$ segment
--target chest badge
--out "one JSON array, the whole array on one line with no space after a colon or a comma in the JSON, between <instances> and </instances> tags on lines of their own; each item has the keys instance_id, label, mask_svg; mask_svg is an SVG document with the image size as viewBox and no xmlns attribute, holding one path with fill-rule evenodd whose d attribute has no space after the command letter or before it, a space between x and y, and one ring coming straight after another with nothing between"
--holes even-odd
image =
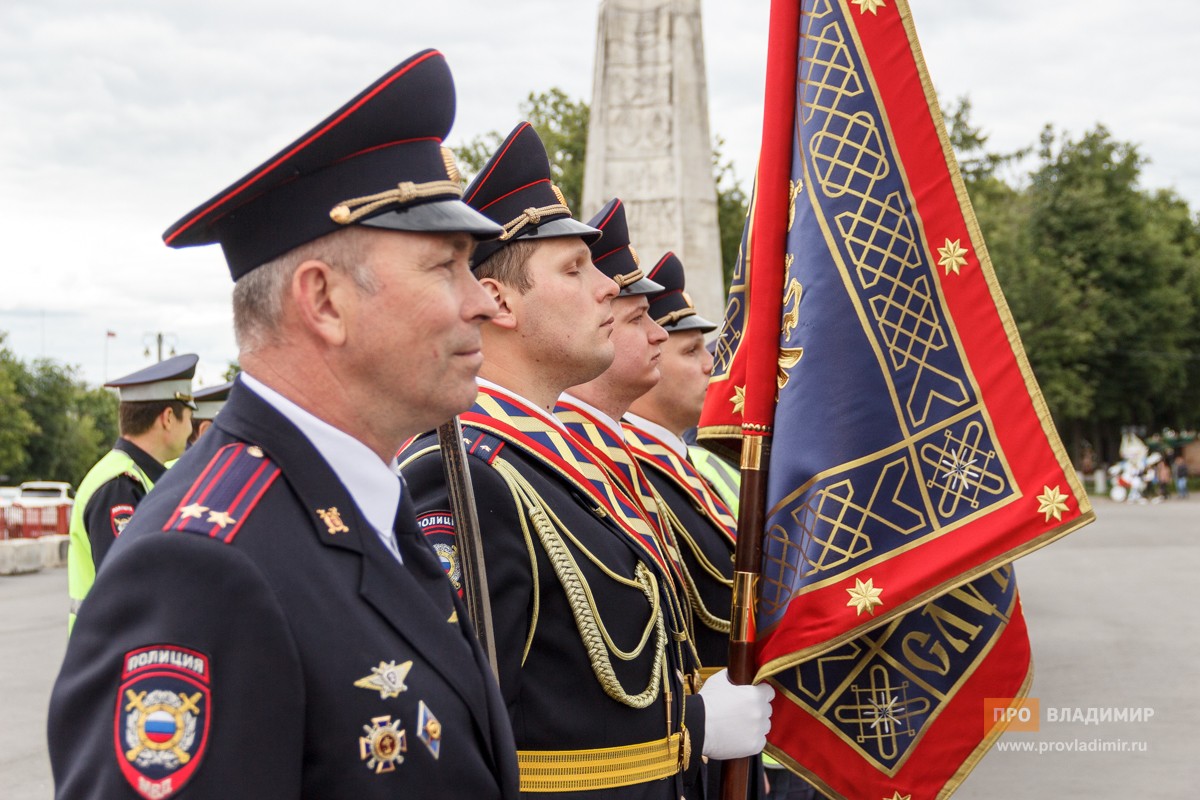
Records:
<instances>
[{"instance_id":1,"label":"chest badge","mask_svg":"<svg viewBox=\"0 0 1200 800\"><path fill-rule=\"evenodd\" d=\"M364 735L359 738L361 759L366 762L366 766L377 774L381 774L394 771L397 764L403 763L407 747L406 733L399 719L394 720L389 716L372 717L371 724L363 725Z\"/></svg>"},{"instance_id":2,"label":"chest badge","mask_svg":"<svg viewBox=\"0 0 1200 800\"><path fill-rule=\"evenodd\" d=\"M436 760L440 754L440 747L442 736L441 724L424 701L420 701L418 711L417 736L425 745Z\"/></svg>"},{"instance_id":3,"label":"chest badge","mask_svg":"<svg viewBox=\"0 0 1200 800\"><path fill-rule=\"evenodd\" d=\"M371 674L356 681L353 686L380 692L380 698L385 699L397 697L408 689L405 681L414 663L410 660L398 664L394 661L390 662L380 662L378 666L372 668Z\"/></svg>"}]
</instances>

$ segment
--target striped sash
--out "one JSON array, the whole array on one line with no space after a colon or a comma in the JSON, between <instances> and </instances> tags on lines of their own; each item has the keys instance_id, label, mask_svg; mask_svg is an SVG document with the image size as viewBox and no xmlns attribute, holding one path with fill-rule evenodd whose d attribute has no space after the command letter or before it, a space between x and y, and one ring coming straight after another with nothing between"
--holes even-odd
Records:
<instances>
[{"instance_id":1,"label":"striped sash","mask_svg":"<svg viewBox=\"0 0 1200 800\"><path fill-rule=\"evenodd\" d=\"M644 430L628 423L622 423L628 446L638 459L659 470L690 496L699 508L722 532L731 544L736 543L737 534L735 518L728 507L690 461L681 457L668 445Z\"/></svg>"},{"instance_id":2,"label":"striped sash","mask_svg":"<svg viewBox=\"0 0 1200 800\"><path fill-rule=\"evenodd\" d=\"M474 407L459 416L462 424L494 435L521 449L559 474L596 503L598 513L607 516L666 572L677 566L665 556L655 529L632 500L610 479L606 469L594 461L594 455L571 434L544 418L543 413L530 407L518 397L481 385Z\"/></svg>"}]
</instances>

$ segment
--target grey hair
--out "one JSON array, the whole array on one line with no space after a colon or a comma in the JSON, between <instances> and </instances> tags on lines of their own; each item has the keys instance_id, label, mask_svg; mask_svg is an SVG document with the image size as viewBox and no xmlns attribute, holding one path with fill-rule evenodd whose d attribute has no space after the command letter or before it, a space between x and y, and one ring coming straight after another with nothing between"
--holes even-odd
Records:
<instances>
[{"instance_id":1,"label":"grey hair","mask_svg":"<svg viewBox=\"0 0 1200 800\"><path fill-rule=\"evenodd\" d=\"M320 260L338 272L348 276L359 290L368 295L378 291L378 282L372 269L364 262L369 249L362 228L351 227L301 245L250 271L236 281L233 293L233 312L235 340L241 352L251 352L279 342L284 309L292 277L299 265L309 260Z\"/></svg>"}]
</instances>

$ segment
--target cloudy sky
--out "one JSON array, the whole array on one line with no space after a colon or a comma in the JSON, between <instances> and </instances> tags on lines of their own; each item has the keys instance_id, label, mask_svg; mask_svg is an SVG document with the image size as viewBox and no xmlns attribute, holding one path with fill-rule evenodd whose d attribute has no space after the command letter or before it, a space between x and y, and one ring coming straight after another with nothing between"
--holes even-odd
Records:
<instances>
[{"instance_id":1,"label":"cloudy sky","mask_svg":"<svg viewBox=\"0 0 1200 800\"><path fill-rule=\"evenodd\" d=\"M590 101L598 0L407 0L297 3L293 0L3 0L0 9L0 327L8 347L24 360L44 357L79 366L86 381L99 383L150 363L143 351L162 333L168 346L201 354L198 382L212 385L235 356L228 301L231 283L217 247L169 251L159 237L170 223L297 136L397 62L427 46L443 50L457 79L459 111L450 144L516 124L517 105L527 93L556 86ZM910 0L932 80L944 99L968 95L994 150L1011 150L1033 143L1046 122L1077 135L1103 122L1118 140L1136 142L1146 158L1145 186L1173 188L1200 210L1200 95L1194 84L1200 60L1200 5L1191 0L1163 0L1137 8L1114 0ZM753 174L760 120L768 0L703 0L712 130L722 136L743 180Z\"/></svg>"}]
</instances>

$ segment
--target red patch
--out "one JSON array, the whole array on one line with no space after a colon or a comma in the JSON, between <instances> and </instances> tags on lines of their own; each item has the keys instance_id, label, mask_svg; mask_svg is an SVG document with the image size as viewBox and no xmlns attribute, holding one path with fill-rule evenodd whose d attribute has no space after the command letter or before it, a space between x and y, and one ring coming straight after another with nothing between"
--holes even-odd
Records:
<instances>
[{"instance_id":1,"label":"red patch","mask_svg":"<svg viewBox=\"0 0 1200 800\"><path fill-rule=\"evenodd\" d=\"M210 663L208 657L198 652L171 645L156 645L128 652L123 659L122 683L118 689L114 722L114 741L117 763L130 785L146 800L163 800L182 789L198 769L206 750L212 710Z\"/></svg>"},{"instance_id":2,"label":"red patch","mask_svg":"<svg viewBox=\"0 0 1200 800\"><path fill-rule=\"evenodd\" d=\"M132 505L124 504L113 506L110 510L110 521L114 538L119 537L132 516L135 510Z\"/></svg>"}]
</instances>

